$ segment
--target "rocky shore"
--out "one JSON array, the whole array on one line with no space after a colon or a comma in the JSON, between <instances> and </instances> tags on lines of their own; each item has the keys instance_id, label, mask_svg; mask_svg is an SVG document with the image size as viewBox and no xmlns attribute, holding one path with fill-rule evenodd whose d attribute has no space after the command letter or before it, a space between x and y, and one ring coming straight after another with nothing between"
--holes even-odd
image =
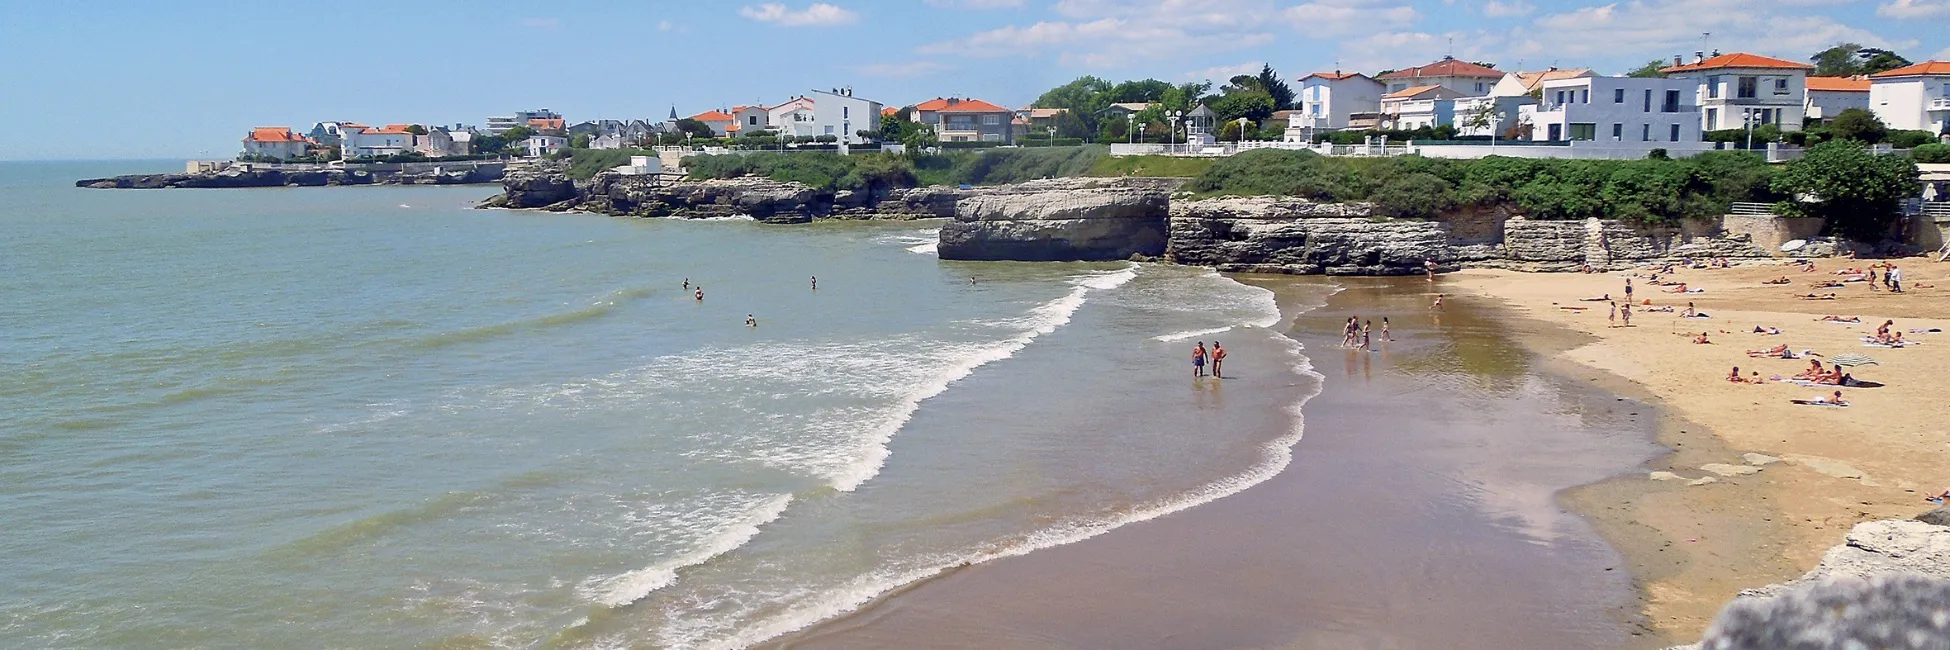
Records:
<instances>
[{"instance_id":1,"label":"rocky shore","mask_svg":"<svg viewBox=\"0 0 1950 650\"><path fill-rule=\"evenodd\" d=\"M1425 221L1383 218L1367 203L1321 203L1286 197L1195 197L1177 192L1184 179L1112 178L1051 179L998 187L873 187L856 191L834 191L764 178L697 180L604 173L585 180L571 179L558 168L537 167L510 172L503 181L505 192L480 206L590 212L621 216L697 218L747 216L765 223L792 224L824 219L952 219L942 229L939 249L942 259L1056 261L1158 258L1232 272L1349 275L1400 275L1421 273L1428 261L1445 271L1468 267L1547 271L1625 268L1639 263L1710 258L1759 259L1773 256L1772 246L1721 223L1690 223L1674 228L1647 228L1619 222L1531 220L1500 207L1457 210ZM1807 257L1833 254L1833 245L1819 242L1802 249Z\"/></svg>"},{"instance_id":2,"label":"rocky shore","mask_svg":"<svg viewBox=\"0 0 1950 650\"><path fill-rule=\"evenodd\" d=\"M247 170L231 169L208 173L182 173L142 174L79 180L74 183L78 187L96 189L240 188L349 186L362 185L440 185L489 184L503 181L504 165L477 165L465 169L414 171L390 168L368 169L360 168L309 170L251 169Z\"/></svg>"}]
</instances>

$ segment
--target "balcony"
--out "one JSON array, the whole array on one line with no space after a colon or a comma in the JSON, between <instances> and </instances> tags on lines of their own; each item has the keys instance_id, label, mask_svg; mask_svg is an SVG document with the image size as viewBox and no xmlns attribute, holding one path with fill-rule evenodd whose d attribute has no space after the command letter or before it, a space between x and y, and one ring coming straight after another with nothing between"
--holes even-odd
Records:
<instances>
[{"instance_id":1,"label":"balcony","mask_svg":"<svg viewBox=\"0 0 1950 650\"><path fill-rule=\"evenodd\" d=\"M1933 98L1929 101L1927 110L1935 112L1938 111L1950 111L1950 97Z\"/></svg>"}]
</instances>

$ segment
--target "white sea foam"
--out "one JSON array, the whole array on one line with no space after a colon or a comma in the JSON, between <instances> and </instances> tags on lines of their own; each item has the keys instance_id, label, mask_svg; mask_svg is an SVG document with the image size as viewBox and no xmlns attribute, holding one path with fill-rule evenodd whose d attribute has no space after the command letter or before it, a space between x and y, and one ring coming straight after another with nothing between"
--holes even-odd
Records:
<instances>
[{"instance_id":1,"label":"white sea foam","mask_svg":"<svg viewBox=\"0 0 1950 650\"><path fill-rule=\"evenodd\" d=\"M1228 332L1234 330L1232 326L1220 327L1179 332L1152 337L1152 340L1162 342L1172 342L1185 340L1197 337Z\"/></svg>"},{"instance_id":2,"label":"white sea foam","mask_svg":"<svg viewBox=\"0 0 1950 650\"><path fill-rule=\"evenodd\" d=\"M753 505L741 519L735 520L702 541L691 551L647 567L612 576L585 581L579 590L585 597L607 607L620 607L641 599L653 592L675 582L679 570L700 564L745 545L760 532L761 527L779 518L792 501L792 495L775 495Z\"/></svg>"},{"instance_id":3,"label":"white sea foam","mask_svg":"<svg viewBox=\"0 0 1950 650\"><path fill-rule=\"evenodd\" d=\"M938 251L938 241L929 241L907 247L906 250L913 253L922 254L936 254Z\"/></svg>"}]
</instances>

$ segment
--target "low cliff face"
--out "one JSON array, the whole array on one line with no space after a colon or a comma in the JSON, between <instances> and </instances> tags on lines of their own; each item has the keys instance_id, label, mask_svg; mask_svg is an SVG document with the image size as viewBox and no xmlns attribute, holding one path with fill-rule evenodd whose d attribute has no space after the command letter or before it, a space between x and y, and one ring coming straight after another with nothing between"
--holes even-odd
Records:
<instances>
[{"instance_id":1,"label":"low cliff face","mask_svg":"<svg viewBox=\"0 0 1950 650\"><path fill-rule=\"evenodd\" d=\"M489 201L483 207L542 208L552 206L576 199L578 195L576 186L567 175L556 169L538 167L511 172L502 179L504 194Z\"/></svg>"},{"instance_id":2,"label":"low cliff face","mask_svg":"<svg viewBox=\"0 0 1950 650\"><path fill-rule=\"evenodd\" d=\"M1446 268L1456 260L1445 226L1437 222L1379 221L1370 217L1373 207L1367 204L1322 204L1288 198L1262 197L1229 197L1177 203L1171 208L1168 259L1180 263L1215 267L1223 271L1350 275L1403 275L1423 272L1425 261L1433 260Z\"/></svg>"},{"instance_id":3,"label":"low cliff face","mask_svg":"<svg viewBox=\"0 0 1950 650\"><path fill-rule=\"evenodd\" d=\"M274 169L228 170L212 173L192 174L184 173L127 175L108 178L85 179L74 182L77 187L96 189L238 188L275 187L306 187L387 184L439 185L492 183L503 180L501 167L489 166L450 171L413 173L393 172L375 172L357 168L292 171Z\"/></svg>"},{"instance_id":4,"label":"low cliff face","mask_svg":"<svg viewBox=\"0 0 1950 650\"><path fill-rule=\"evenodd\" d=\"M942 227L937 252L942 259L964 260L1063 261L1102 261L1161 255L1167 247L1169 195L1163 190L1135 187L1041 184L1022 184L1010 190L966 198L958 203L954 220Z\"/></svg>"}]
</instances>

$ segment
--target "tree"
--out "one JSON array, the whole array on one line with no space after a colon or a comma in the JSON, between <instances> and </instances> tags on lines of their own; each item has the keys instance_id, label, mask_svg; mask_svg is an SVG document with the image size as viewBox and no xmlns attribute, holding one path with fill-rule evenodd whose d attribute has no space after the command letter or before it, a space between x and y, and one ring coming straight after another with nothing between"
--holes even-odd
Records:
<instances>
[{"instance_id":1,"label":"tree","mask_svg":"<svg viewBox=\"0 0 1950 650\"><path fill-rule=\"evenodd\" d=\"M1255 87L1250 89L1238 89L1211 99L1207 104L1217 115L1220 120L1229 121L1244 117L1256 122L1269 118L1275 109L1275 100L1265 91Z\"/></svg>"},{"instance_id":2,"label":"tree","mask_svg":"<svg viewBox=\"0 0 1950 650\"><path fill-rule=\"evenodd\" d=\"M1841 111L1830 123L1827 130L1833 139L1854 141L1860 144L1874 144L1884 140L1888 131L1884 123L1871 112L1860 108L1851 108Z\"/></svg>"},{"instance_id":3,"label":"tree","mask_svg":"<svg viewBox=\"0 0 1950 650\"><path fill-rule=\"evenodd\" d=\"M1165 92L1174 87L1170 83L1154 79L1146 79L1138 81L1127 81L1116 84L1107 94L1108 103L1150 103L1159 101Z\"/></svg>"},{"instance_id":4,"label":"tree","mask_svg":"<svg viewBox=\"0 0 1950 650\"><path fill-rule=\"evenodd\" d=\"M1913 148L1910 152L1913 162L1935 164L1950 163L1950 144L1933 143L1921 145Z\"/></svg>"},{"instance_id":5,"label":"tree","mask_svg":"<svg viewBox=\"0 0 1950 650\"><path fill-rule=\"evenodd\" d=\"M405 131L410 134L423 136L427 135L428 131L424 126L417 124L411 124L406 127Z\"/></svg>"},{"instance_id":6,"label":"tree","mask_svg":"<svg viewBox=\"0 0 1950 650\"><path fill-rule=\"evenodd\" d=\"M1051 119L1056 128L1059 137L1068 138L1091 138L1094 132L1086 122L1072 110L1059 113ZM1032 139L1037 135L1047 135L1047 133L1041 134L1029 134Z\"/></svg>"},{"instance_id":7,"label":"tree","mask_svg":"<svg viewBox=\"0 0 1950 650\"><path fill-rule=\"evenodd\" d=\"M1662 78L1667 75L1662 71L1668 65L1664 60L1658 59L1653 59L1640 67L1628 73L1627 76L1637 78Z\"/></svg>"},{"instance_id":8,"label":"tree","mask_svg":"<svg viewBox=\"0 0 1950 650\"><path fill-rule=\"evenodd\" d=\"M1274 110L1285 110L1294 107L1295 93L1287 83L1279 77L1269 64L1264 64L1257 78L1258 86L1272 97L1275 106Z\"/></svg>"},{"instance_id":9,"label":"tree","mask_svg":"<svg viewBox=\"0 0 1950 650\"><path fill-rule=\"evenodd\" d=\"M1461 116L1460 122L1462 126L1474 130L1492 130L1500 126L1495 122L1498 115L1498 107L1496 101L1485 102L1480 106Z\"/></svg>"},{"instance_id":10,"label":"tree","mask_svg":"<svg viewBox=\"0 0 1950 650\"><path fill-rule=\"evenodd\" d=\"M503 132L500 137L510 144L517 143L524 141L536 133L532 128L525 126L515 126Z\"/></svg>"},{"instance_id":11,"label":"tree","mask_svg":"<svg viewBox=\"0 0 1950 650\"><path fill-rule=\"evenodd\" d=\"M1773 191L1793 198L1779 204L1779 209L1788 214L1826 218L1831 230L1854 239L1873 241L1881 238L1898 215L1901 202L1921 193L1920 173L1914 162L1903 156L1875 156L1858 143L1837 140L1809 148L1803 158L1791 162L1774 177L1771 186Z\"/></svg>"},{"instance_id":12,"label":"tree","mask_svg":"<svg viewBox=\"0 0 1950 650\"><path fill-rule=\"evenodd\" d=\"M680 133L688 134L696 138L714 138L717 132L709 125L693 118L684 118L677 121L676 125Z\"/></svg>"},{"instance_id":13,"label":"tree","mask_svg":"<svg viewBox=\"0 0 1950 650\"><path fill-rule=\"evenodd\" d=\"M573 136L570 140L569 147L577 149L585 149L589 148L592 138L589 134L580 134Z\"/></svg>"},{"instance_id":14,"label":"tree","mask_svg":"<svg viewBox=\"0 0 1950 650\"><path fill-rule=\"evenodd\" d=\"M492 155L503 153L509 147L509 142L503 135L492 135L484 133L477 133L469 141L470 153Z\"/></svg>"},{"instance_id":15,"label":"tree","mask_svg":"<svg viewBox=\"0 0 1950 650\"><path fill-rule=\"evenodd\" d=\"M1114 87L1108 80L1086 75L1045 92L1032 103L1032 107L1066 109L1084 123L1084 138L1095 132L1095 122L1098 113L1111 103L1110 94Z\"/></svg>"},{"instance_id":16,"label":"tree","mask_svg":"<svg viewBox=\"0 0 1950 650\"><path fill-rule=\"evenodd\" d=\"M1872 48L1866 48L1861 51L1868 54L1867 60L1862 63L1860 74L1874 74L1912 65L1911 61L1891 51Z\"/></svg>"},{"instance_id":17,"label":"tree","mask_svg":"<svg viewBox=\"0 0 1950 650\"><path fill-rule=\"evenodd\" d=\"M1211 88L1211 82L1190 82L1181 84L1162 94L1159 101L1165 111L1187 111L1202 103L1206 94Z\"/></svg>"},{"instance_id":18,"label":"tree","mask_svg":"<svg viewBox=\"0 0 1950 650\"><path fill-rule=\"evenodd\" d=\"M1815 76L1852 76L1878 73L1910 65L1909 60L1892 51L1876 48L1868 48L1856 43L1843 42L1817 53L1809 59L1816 65Z\"/></svg>"}]
</instances>

